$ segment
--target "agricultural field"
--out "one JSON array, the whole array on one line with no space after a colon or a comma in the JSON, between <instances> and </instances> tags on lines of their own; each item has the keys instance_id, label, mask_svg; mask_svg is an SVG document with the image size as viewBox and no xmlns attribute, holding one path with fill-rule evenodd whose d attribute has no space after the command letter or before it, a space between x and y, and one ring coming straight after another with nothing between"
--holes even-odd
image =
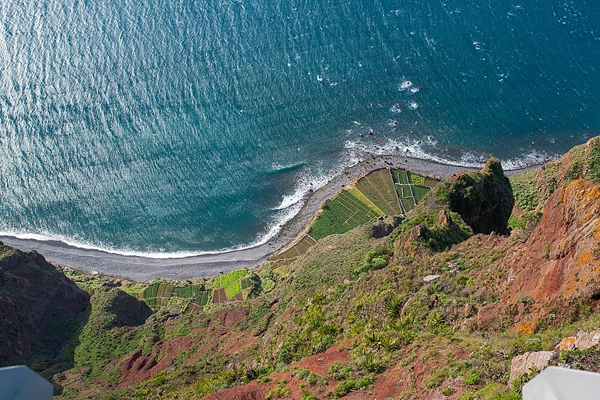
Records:
<instances>
[{"instance_id":1,"label":"agricultural field","mask_svg":"<svg viewBox=\"0 0 600 400\"><path fill-rule=\"evenodd\" d=\"M214 288L225 288L246 275L246 270L237 270L230 273L220 275L214 278L213 285Z\"/></svg>"},{"instance_id":2,"label":"agricultural field","mask_svg":"<svg viewBox=\"0 0 600 400\"><path fill-rule=\"evenodd\" d=\"M350 193L345 190L332 199L326 201L323 210L319 215L317 219L309 229L309 236L315 240L319 240L332 234L343 233L348 231L360 225L375 221L379 215L368 206Z\"/></svg>"},{"instance_id":3,"label":"agricultural field","mask_svg":"<svg viewBox=\"0 0 600 400\"><path fill-rule=\"evenodd\" d=\"M405 214L412 210L419 201L426 195L430 188L436 185L437 181L433 179L401 169L391 171L395 189L404 213Z\"/></svg>"},{"instance_id":4,"label":"agricultural field","mask_svg":"<svg viewBox=\"0 0 600 400\"><path fill-rule=\"evenodd\" d=\"M390 175L390 171L386 169L381 169L375 171L360 179L356 185L356 189L366 197L387 215L398 215L402 214L399 204L394 183Z\"/></svg>"},{"instance_id":5,"label":"agricultural field","mask_svg":"<svg viewBox=\"0 0 600 400\"><path fill-rule=\"evenodd\" d=\"M348 189L347 189L350 193L360 200L368 206L380 216L384 216L386 214L370 200L364 195L356 188L350 188Z\"/></svg>"},{"instance_id":6,"label":"agricultural field","mask_svg":"<svg viewBox=\"0 0 600 400\"><path fill-rule=\"evenodd\" d=\"M214 280L207 282L206 286L202 284L183 284L179 283L175 285L169 282L154 282L147 286L144 291L140 293L139 298L145 302L149 307L154 308L171 304L178 304L189 309L196 306L189 306L190 301L197 306L203 307L211 303L215 303L246 299L249 295L257 293L261 290L261 280L256 274L243 270L233 271L233 272L215 277Z\"/></svg>"},{"instance_id":7,"label":"agricultural field","mask_svg":"<svg viewBox=\"0 0 600 400\"><path fill-rule=\"evenodd\" d=\"M301 239L292 246L285 250L270 257L269 260L272 261L287 261L292 260L305 253L309 248L313 246L316 242L313 238L305 234Z\"/></svg>"},{"instance_id":8,"label":"agricultural field","mask_svg":"<svg viewBox=\"0 0 600 400\"><path fill-rule=\"evenodd\" d=\"M176 286L171 283L165 282L154 282L147 287L140 295L140 299L152 308L167 305L175 299L189 299L201 306L205 306L209 301L211 293L205 290L203 286L191 284L183 286Z\"/></svg>"},{"instance_id":9,"label":"agricultural field","mask_svg":"<svg viewBox=\"0 0 600 400\"><path fill-rule=\"evenodd\" d=\"M308 235L311 239L319 240L332 234L344 233L361 224L372 223L378 217L386 215L404 215L414 208L417 202L421 200L433 186L437 185L437 180L401 169L394 170L380 169L369 174L359 180L356 185L341 192L338 196L325 202L324 209L310 228ZM296 249L291 248L271 259L277 261L277 266L283 265L286 260L293 259L292 255Z\"/></svg>"}]
</instances>

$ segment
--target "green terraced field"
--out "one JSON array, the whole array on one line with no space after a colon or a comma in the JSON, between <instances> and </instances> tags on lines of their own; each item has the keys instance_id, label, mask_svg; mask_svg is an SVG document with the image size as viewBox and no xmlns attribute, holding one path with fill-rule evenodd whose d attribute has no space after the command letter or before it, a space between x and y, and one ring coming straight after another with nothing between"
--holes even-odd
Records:
<instances>
[{"instance_id":1,"label":"green terraced field","mask_svg":"<svg viewBox=\"0 0 600 400\"><path fill-rule=\"evenodd\" d=\"M358 181L356 187L357 189L380 209L388 215L398 215L402 214L398 201L398 199L390 171L386 169L380 169L369 174Z\"/></svg>"},{"instance_id":2,"label":"green terraced field","mask_svg":"<svg viewBox=\"0 0 600 400\"><path fill-rule=\"evenodd\" d=\"M230 273L217 276L214 279L213 288L225 288L246 275L246 270L237 270Z\"/></svg>"},{"instance_id":3,"label":"green terraced field","mask_svg":"<svg viewBox=\"0 0 600 400\"><path fill-rule=\"evenodd\" d=\"M427 177L404 170L393 170L392 173L397 193L405 213L407 213L415 207L416 203L423 199L432 186L436 185L437 181L431 178Z\"/></svg>"},{"instance_id":4,"label":"green terraced field","mask_svg":"<svg viewBox=\"0 0 600 400\"><path fill-rule=\"evenodd\" d=\"M158 293L159 283L154 283L150 285L142 292L143 299L147 299L156 298Z\"/></svg>"},{"instance_id":5,"label":"green terraced field","mask_svg":"<svg viewBox=\"0 0 600 400\"><path fill-rule=\"evenodd\" d=\"M211 299L211 297L212 291L200 291L198 294L198 296L196 298L197 303L201 306L204 306L208 304Z\"/></svg>"},{"instance_id":6,"label":"green terraced field","mask_svg":"<svg viewBox=\"0 0 600 400\"><path fill-rule=\"evenodd\" d=\"M425 186L413 185L412 188L414 194L415 202L418 202L423 199L428 192L429 192L430 188Z\"/></svg>"},{"instance_id":7,"label":"green terraced field","mask_svg":"<svg viewBox=\"0 0 600 400\"><path fill-rule=\"evenodd\" d=\"M379 216L386 215L402 215L412 210L415 206L437 182L433 179L401 169L394 170L380 169L369 174L358 181L355 188L351 188L341 192L338 196L325 202L324 209L309 230L309 236L315 240L319 240L332 234L344 233L359 225L373 222ZM291 248L285 252L273 258L273 260L284 260L291 259L297 254L297 249Z\"/></svg>"},{"instance_id":8,"label":"green terraced field","mask_svg":"<svg viewBox=\"0 0 600 400\"><path fill-rule=\"evenodd\" d=\"M254 283L251 279L247 278L245 278L240 281L242 291L244 289L245 289L253 287Z\"/></svg>"},{"instance_id":9,"label":"green terraced field","mask_svg":"<svg viewBox=\"0 0 600 400\"><path fill-rule=\"evenodd\" d=\"M347 190L349 192L362 202L369 206L373 211L382 216L386 214L380 209L370 200L359 191L359 190L355 188L351 188Z\"/></svg>"},{"instance_id":10,"label":"green terraced field","mask_svg":"<svg viewBox=\"0 0 600 400\"><path fill-rule=\"evenodd\" d=\"M313 239L318 240L323 238L332 234L343 233L348 231L359 225L375 221L379 215L358 199L347 191L342 191L338 196L325 202L325 208L320 214L309 230L309 234Z\"/></svg>"},{"instance_id":11,"label":"green terraced field","mask_svg":"<svg viewBox=\"0 0 600 400\"><path fill-rule=\"evenodd\" d=\"M227 299L230 299L237 295L242 289L241 285L239 280L233 282L229 285L224 288Z\"/></svg>"},{"instance_id":12,"label":"green terraced field","mask_svg":"<svg viewBox=\"0 0 600 400\"><path fill-rule=\"evenodd\" d=\"M160 282L156 282L151 284L141 293L140 298L149 306L154 308L169 304L169 300L174 296L185 299L191 299L200 306L204 306L208 304L213 297L213 290L204 290L201 286L192 284L181 286L175 286L170 283ZM215 278L215 289L223 288L228 298L231 298L238 294L244 288L249 292L260 284L260 279L253 273L249 278L245 270L240 270ZM216 287L217 284L220 285L226 284L224 287ZM242 287L242 280L245 282Z\"/></svg>"},{"instance_id":13,"label":"green terraced field","mask_svg":"<svg viewBox=\"0 0 600 400\"><path fill-rule=\"evenodd\" d=\"M409 171L407 171L407 173L409 177L409 182L414 185L419 185L424 186L425 184L425 177L421 175L413 173L412 173Z\"/></svg>"},{"instance_id":14,"label":"green terraced field","mask_svg":"<svg viewBox=\"0 0 600 400\"><path fill-rule=\"evenodd\" d=\"M406 170L402 169L398 169L396 170L392 170L392 174L393 178L396 183L405 184L409 184L408 172Z\"/></svg>"}]
</instances>

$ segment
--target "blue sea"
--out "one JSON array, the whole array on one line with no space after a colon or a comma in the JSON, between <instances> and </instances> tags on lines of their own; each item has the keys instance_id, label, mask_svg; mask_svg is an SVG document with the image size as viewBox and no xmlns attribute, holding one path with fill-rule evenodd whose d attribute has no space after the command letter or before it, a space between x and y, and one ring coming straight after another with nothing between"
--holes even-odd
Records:
<instances>
[{"instance_id":1,"label":"blue sea","mask_svg":"<svg viewBox=\"0 0 600 400\"><path fill-rule=\"evenodd\" d=\"M514 168L554 157L600 133L600 7L596 0L495 1L453 0L440 1L394 0L354 1L326 0L146 0L19 0L0 3L0 234L43 239L58 239L77 246L158 257L180 256L250 246L269 240L301 207L303 195L321 186L344 168L377 154L402 154L469 166L479 166L490 154L502 158L505 168Z\"/></svg>"}]
</instances>

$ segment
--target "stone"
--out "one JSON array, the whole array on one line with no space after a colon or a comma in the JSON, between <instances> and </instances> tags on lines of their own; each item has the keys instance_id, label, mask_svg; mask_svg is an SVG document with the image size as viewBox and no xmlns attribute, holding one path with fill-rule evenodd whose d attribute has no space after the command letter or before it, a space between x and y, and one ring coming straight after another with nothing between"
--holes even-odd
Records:
<instances>
[{"instance_id":1,"label":"stone","mask_svg":"<svg viewBox=\"0 0 600 400\"><path fill-rule=\"evenodd\" d=\"M576 336L567 337L563 338L561 342L556 346L555 351L568 351L577 349L580 350L585 350L589 348L597 346L600 342L600 330L595 330L591 332L578 331Z\"/></svg>"},{"instance_id":2,"label":"stone","mask_svg":"<svg viewBox=\"0 0 600 400\"><path fill-rule=\"evenodd\" d=\"M600 330L595 330L589 333L584 331L579 331L576 336L575 347L580 350L584 350L593 347L597 346L600 341Z\"/></svg>"},{"instance_id":3,"label":"stone","mask_svg":"<svg viewBox=\"0 0 600 400\"><path fill-rule=\"evenodd\" d=\"M425 282L429 282L437 279L440 278L440 275L428 275L423 278L423 279Z\"/></svg>"},{"instance_id":4,"label":"stone","mask_svg":"<svg viewBox=\"0 0 600 400\"><path fill-rule=\"evenodd\" d=\"M539 371L540 371L547 367L557 354L552 351L539 351L537 352L528 352L513 358L511 362L511 367L509 380L508 384L511 385L513 381L523 374L529 373L532 367Z\"/></svg>"},{"instance_id":5,"label":"stone","mask_svg":"<svg viewBox=\"0 0 600 400\"><path fill-rule=\"evenodd\" d=\"M576 337L566 337L562 339L562 341L556 346L555 350L560 351L569 350L573 350L578 347L576 347Z\"/></svg>"},{"instance_id":6,"label":"stone","mask_svg":"<svg viewBox=\"0 0 600 400\"><path fill-rule=\"evenodd\" d=\"M483 331L494 331L500 328L503 324L504 317L507 313L507 308L506 304L500 303L489 303L478 308L477 313L477 329Z\"/></svg>"},{"instance_id":7,"label":"stone","mask_svg":"<svg viewBox=\"0 0 600 400\"><path fill-rule=\"evenodd\" d=\"M453 222L450 216L445 209L441 209L438 213L435 220L435 226L438 227L445 228L449 228L452 224Z\"/></svg>"}]
</instances>

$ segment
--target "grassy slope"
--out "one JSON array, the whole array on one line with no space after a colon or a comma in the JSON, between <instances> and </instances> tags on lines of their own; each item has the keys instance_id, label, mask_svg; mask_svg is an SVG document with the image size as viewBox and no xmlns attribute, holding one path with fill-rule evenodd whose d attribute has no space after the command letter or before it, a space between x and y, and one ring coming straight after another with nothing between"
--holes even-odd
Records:
<instances>
[{"instance_id":1,"label":"grassy slope","mask_svg":"<svg viewBox=\"0 0 600 400\"><path fill-rule=\"evenodd\" d=\"M256 271L262 282L272 282L268 289L243 302L207 306L204 310L186 314L172 304L161 309L139 327L116 328L102 322L107 316L106 308L99 307L84 327L73 350L77 357L76 368L56 375L54 380L64 387L63 397L102 396L109 392L111 398L144 398L160 391L169 397L194 398L218 390L260 381L274 396L293 389L287 380L300 376L307 391L320 398L337 397L358 390L376 394L380 383L392 370L406 382L399 398L427 398L440 394L454 398L519 398L519 388L506 388L511 358L526 351L551 350L565 336L572 335L579 329L591 329L600 326L600 315L588 300L582 299L562 305L561 311L566 317L537 327L529 334L517 333L512 325L512 309L527 313L528 301L514 303L489 327L479 325L478 308L500 302L493 289L499 282L507 280L503 270L489 268L517 243L525 240L538 221L543 204L552 190L574 176L568 170L595 171L595 165L589 165L584 152L578 148L567 162L549 164L537 177L531 173L511 178L516 203L511 223L516 233L509 238L492 235L476 235L440 252L409 235L419 223L426 223L435 234L434 215L422 208L388 237L376 239L370 237L368 228L359 227L342 235L332 235L322 240L288 266L284 275L271 273L268 263ZM171 366L147 380L124 388L109 387L119 382L120 367L136 347L157 361L171 357ZM293 362L340 345L348 352L348 358L319 374L298 369ZM107 281L97 277L79 283L93 293L92 304L103 304L112 291L96 290ZM165 343L186 339L191 347L172 357L165 349ZM243 309L245 318L232 323L220 317ZM434 190L426 204L431 208L443 200L443 194ZM123 289L133 293L142 292L143 286L124 283ZM113 347L109 355L97 355L106 343ZM438 241L453 233L438 229ZM427 283L422 278L433 273L441 276ZM462 229L466 229L457 215L451 215ZM270 376L284 377L270 382ZM90 389L98 384L103 390Z\"/></svg>"}]
</instances>

